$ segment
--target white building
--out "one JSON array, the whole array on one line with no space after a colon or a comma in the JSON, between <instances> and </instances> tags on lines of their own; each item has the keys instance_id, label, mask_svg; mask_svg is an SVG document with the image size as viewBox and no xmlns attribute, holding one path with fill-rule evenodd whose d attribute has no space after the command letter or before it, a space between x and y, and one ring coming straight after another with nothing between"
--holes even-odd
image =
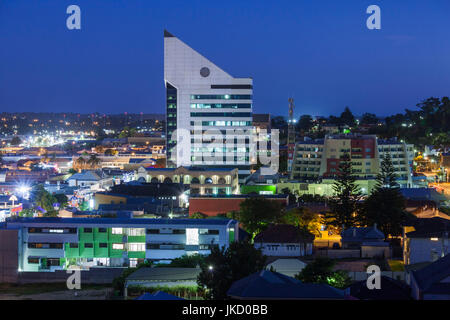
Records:
<instances>
[{"instance_id":1,"label":"white building","mask_svg":"<svg viewBox=\"0 0 450 320\"><path fill-rule=\"evenodd\" d=\"M228 167L239 168L240 180L250 173L250 137L252 130L252 94L253 82L251 78L235 78L207 59L171 34L165 30L164 35L164 72L167 100L167 167L193 166ZM213 138L219 144L214 146L204 141ZM216 136L223 135L223 142Z\"/></svg>"},{"instance_id":2,"label":"white building","mask_svg":"<svg viewBox=\"0 0 450 320\"><path fill-rule=\"evenodd\" d=\"M403 238L403 255L405 265L413 265L418 263L433 262L450 253L449 247L450 245L449 237L450 225L450 221L439 217L435 217L433 218L425 218L417 219L413 226L408 226L404 227Z\"/></svg>"},{"instance_id":3,"label":"white building","mask_svg":"<svg viewBox=\"0 0 450 320\"><path fill-rule=\"evenodd\" d=\"M263 254L267 256L284 257L297 257L311 255L314 239L314 235L302 232L301 230L296 227L291 225L280 224L278 225L269 226L267 229L255 236L254 243L254 247L261 250Z\"/></svg>"}]
</instances>

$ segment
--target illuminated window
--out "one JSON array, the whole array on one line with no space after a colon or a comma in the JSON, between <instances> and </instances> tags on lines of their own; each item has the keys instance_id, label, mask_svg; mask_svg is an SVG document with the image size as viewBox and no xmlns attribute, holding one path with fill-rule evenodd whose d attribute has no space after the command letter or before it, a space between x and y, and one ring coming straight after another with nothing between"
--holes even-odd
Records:
<instances>
[{"instance_id":1,"label":"illuminated window","mask_svg":"<svg viewBox=\"0 0 450 320\"><path fill-rule=\"evenodd\" d=\"M123 234L123 228L112 228L112 234Z\"/></svg>"},{"instance_id":2,"label":"illuminated window","mask_svg":"<svg viewBox=\"0 0 450 320\"><path fill-rule=\"evenodd\" d=\"M196 228L187 228L186 231L186 245L198 245L199 243L199 230Z\"/></svg>"},{"instance_id":3,"label":"illuminated window","mask_svg":"<svg viewBox=\"0 0 450 320\"><path fill-rule=\"evenodd\" d=\"M129 243L128 246L128 251L145 251L145 243Z\"/></svg>"},{"instance_id":4,"label":"illuminated window","mask_svg":"<svg viewBox=\"0 0 450 320\"><path fill-rule=\"evenodd\" d=\"M114 243L112 246L113 249L116 250L123 250L124 248L124 244L118 243Z\"/></svg>"}]
</instances>

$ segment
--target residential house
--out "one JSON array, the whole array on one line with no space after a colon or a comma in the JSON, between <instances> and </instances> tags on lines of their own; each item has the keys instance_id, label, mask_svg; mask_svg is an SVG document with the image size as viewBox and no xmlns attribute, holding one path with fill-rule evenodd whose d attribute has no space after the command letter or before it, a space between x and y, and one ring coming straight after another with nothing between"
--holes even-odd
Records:
<instances>
[{"instance_id":1,"label":"residential house","mask_svg":"<svg viewBox=\"0 0 450 320\"><path fill-rule=\"evenodd\" d=\"M308 232L305 232L298 228L292 225L283 224L271 225L265 230L257 235L254 240L254 245L256 249L261 249L263 254L267 256L288 257L296 257L310 255L312 254L314 235Z\"/></svg>"},{"instance_id":2,"label":"residential house","mask_svg":"<svg viewBox=\"0 0 450 320\"><path fill-rule=\"evenodd\" d=\"M390 248L389 243L384 241L386 236L379 230L377 228L376 224L372 227L363 227L359 228L353 227L345 230L341 232L342 242L342 249L359 249L361 254L362 258L386 257L390 257Z\"/></svg>"},{"instance_id":3,"label":"residential house","mask_svg":"<svg viewBox=\"0 0 450 320\"><path fill-rule=\"evenodd\" d=\"M449 241L450 221L444 218L438 217L434 217L432 218L422 218L413 220L409 225L403 227L403 255L405 265L412 265L425 262L433 262L449 253Z\"/></svg>"},{"instance_id":4,"label":"residential house","mask_svg":"<svg viewBox=\"0 0 450 320\"><path fill-rule=\"evenodd\" d=\"M416 271L412 271L411 278L411 287L412 297L417 300L450 300L450 254L447 255L421 269Z\"/></svg>"},{"instance_id":5,"label":"residential house","mask_svg":"<svg viewBox=\"0 0 450 320\"><path fill-rule=\"evenodd\" d=\"M227 293L231 299L242 300L263 300L267 299L274 300L345 300L346 296L344 291L330 286L326 284L310 283L303 283L295 278L289 277L279 273L264 270L248 276L233 283Z\"/></svg>"}]
</instances>

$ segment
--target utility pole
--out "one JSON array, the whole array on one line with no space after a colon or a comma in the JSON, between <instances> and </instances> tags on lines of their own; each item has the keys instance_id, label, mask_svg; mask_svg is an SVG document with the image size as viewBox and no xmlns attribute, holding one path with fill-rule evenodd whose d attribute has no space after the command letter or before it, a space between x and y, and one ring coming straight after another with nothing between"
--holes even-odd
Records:
<instances>
[{"instance_id":1,"label":"utility pole","mask_svg":"<svg viewBox=\"0 0 450 320\"><path fill-rule=\"evenodd\" d=\"M292 169L292 164L294 160L295 142L295 125L296 121L294 118L294 110L295 106L293 97L288 99L289 103L289 109L288 130L288 135L287 144L288 148L287 167L288 172L291 173Z\"/></svg>"}]
</instances>

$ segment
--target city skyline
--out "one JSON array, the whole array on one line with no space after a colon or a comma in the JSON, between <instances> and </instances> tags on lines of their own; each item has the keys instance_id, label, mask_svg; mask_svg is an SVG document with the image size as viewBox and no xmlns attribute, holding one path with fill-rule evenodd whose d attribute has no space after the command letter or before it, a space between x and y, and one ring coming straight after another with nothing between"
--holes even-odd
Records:
<instances>
[{"instance_id":1,"label":"city skyline","mask_svg":"<svg viewBox=\"0 0 450 320\"><path fill-rule=\"evenodd\" d=\"M439 0L430 5L417 1L406 4L395 4L379 1L382 19L382 30L368 30L365 25L368 15L365 11L369 3L352 2L338 5L327 1L319 5L304 2L296 3L247 3L223 9L223 5L197 1L196 5L180 3L176 7L161 3L149 5L140 1L129 1L125 4L103 4L77 1L82 13L81 30L69 30L65 27L67 2L47 1L47 5L12 3L0 3L0 42L5 50L0 51L0 104L4 112L56 111L66 112L77 109L80 113L164 113L163 51L162 34L165 28L236 77L251 76L254 82L254 112L287 116L288 97L294 97L296 106L295 117L305 114L326 116L330 114L339 115L347 105L357 116L368 111L381 116L402 112L406 108L414 110L416 104L431 96L439 97L448 95L447 89L450 82L448 56L450 52L450 40L444 35L450 23L444 17L450 4Z\"/></svg>"}]
</instances>

